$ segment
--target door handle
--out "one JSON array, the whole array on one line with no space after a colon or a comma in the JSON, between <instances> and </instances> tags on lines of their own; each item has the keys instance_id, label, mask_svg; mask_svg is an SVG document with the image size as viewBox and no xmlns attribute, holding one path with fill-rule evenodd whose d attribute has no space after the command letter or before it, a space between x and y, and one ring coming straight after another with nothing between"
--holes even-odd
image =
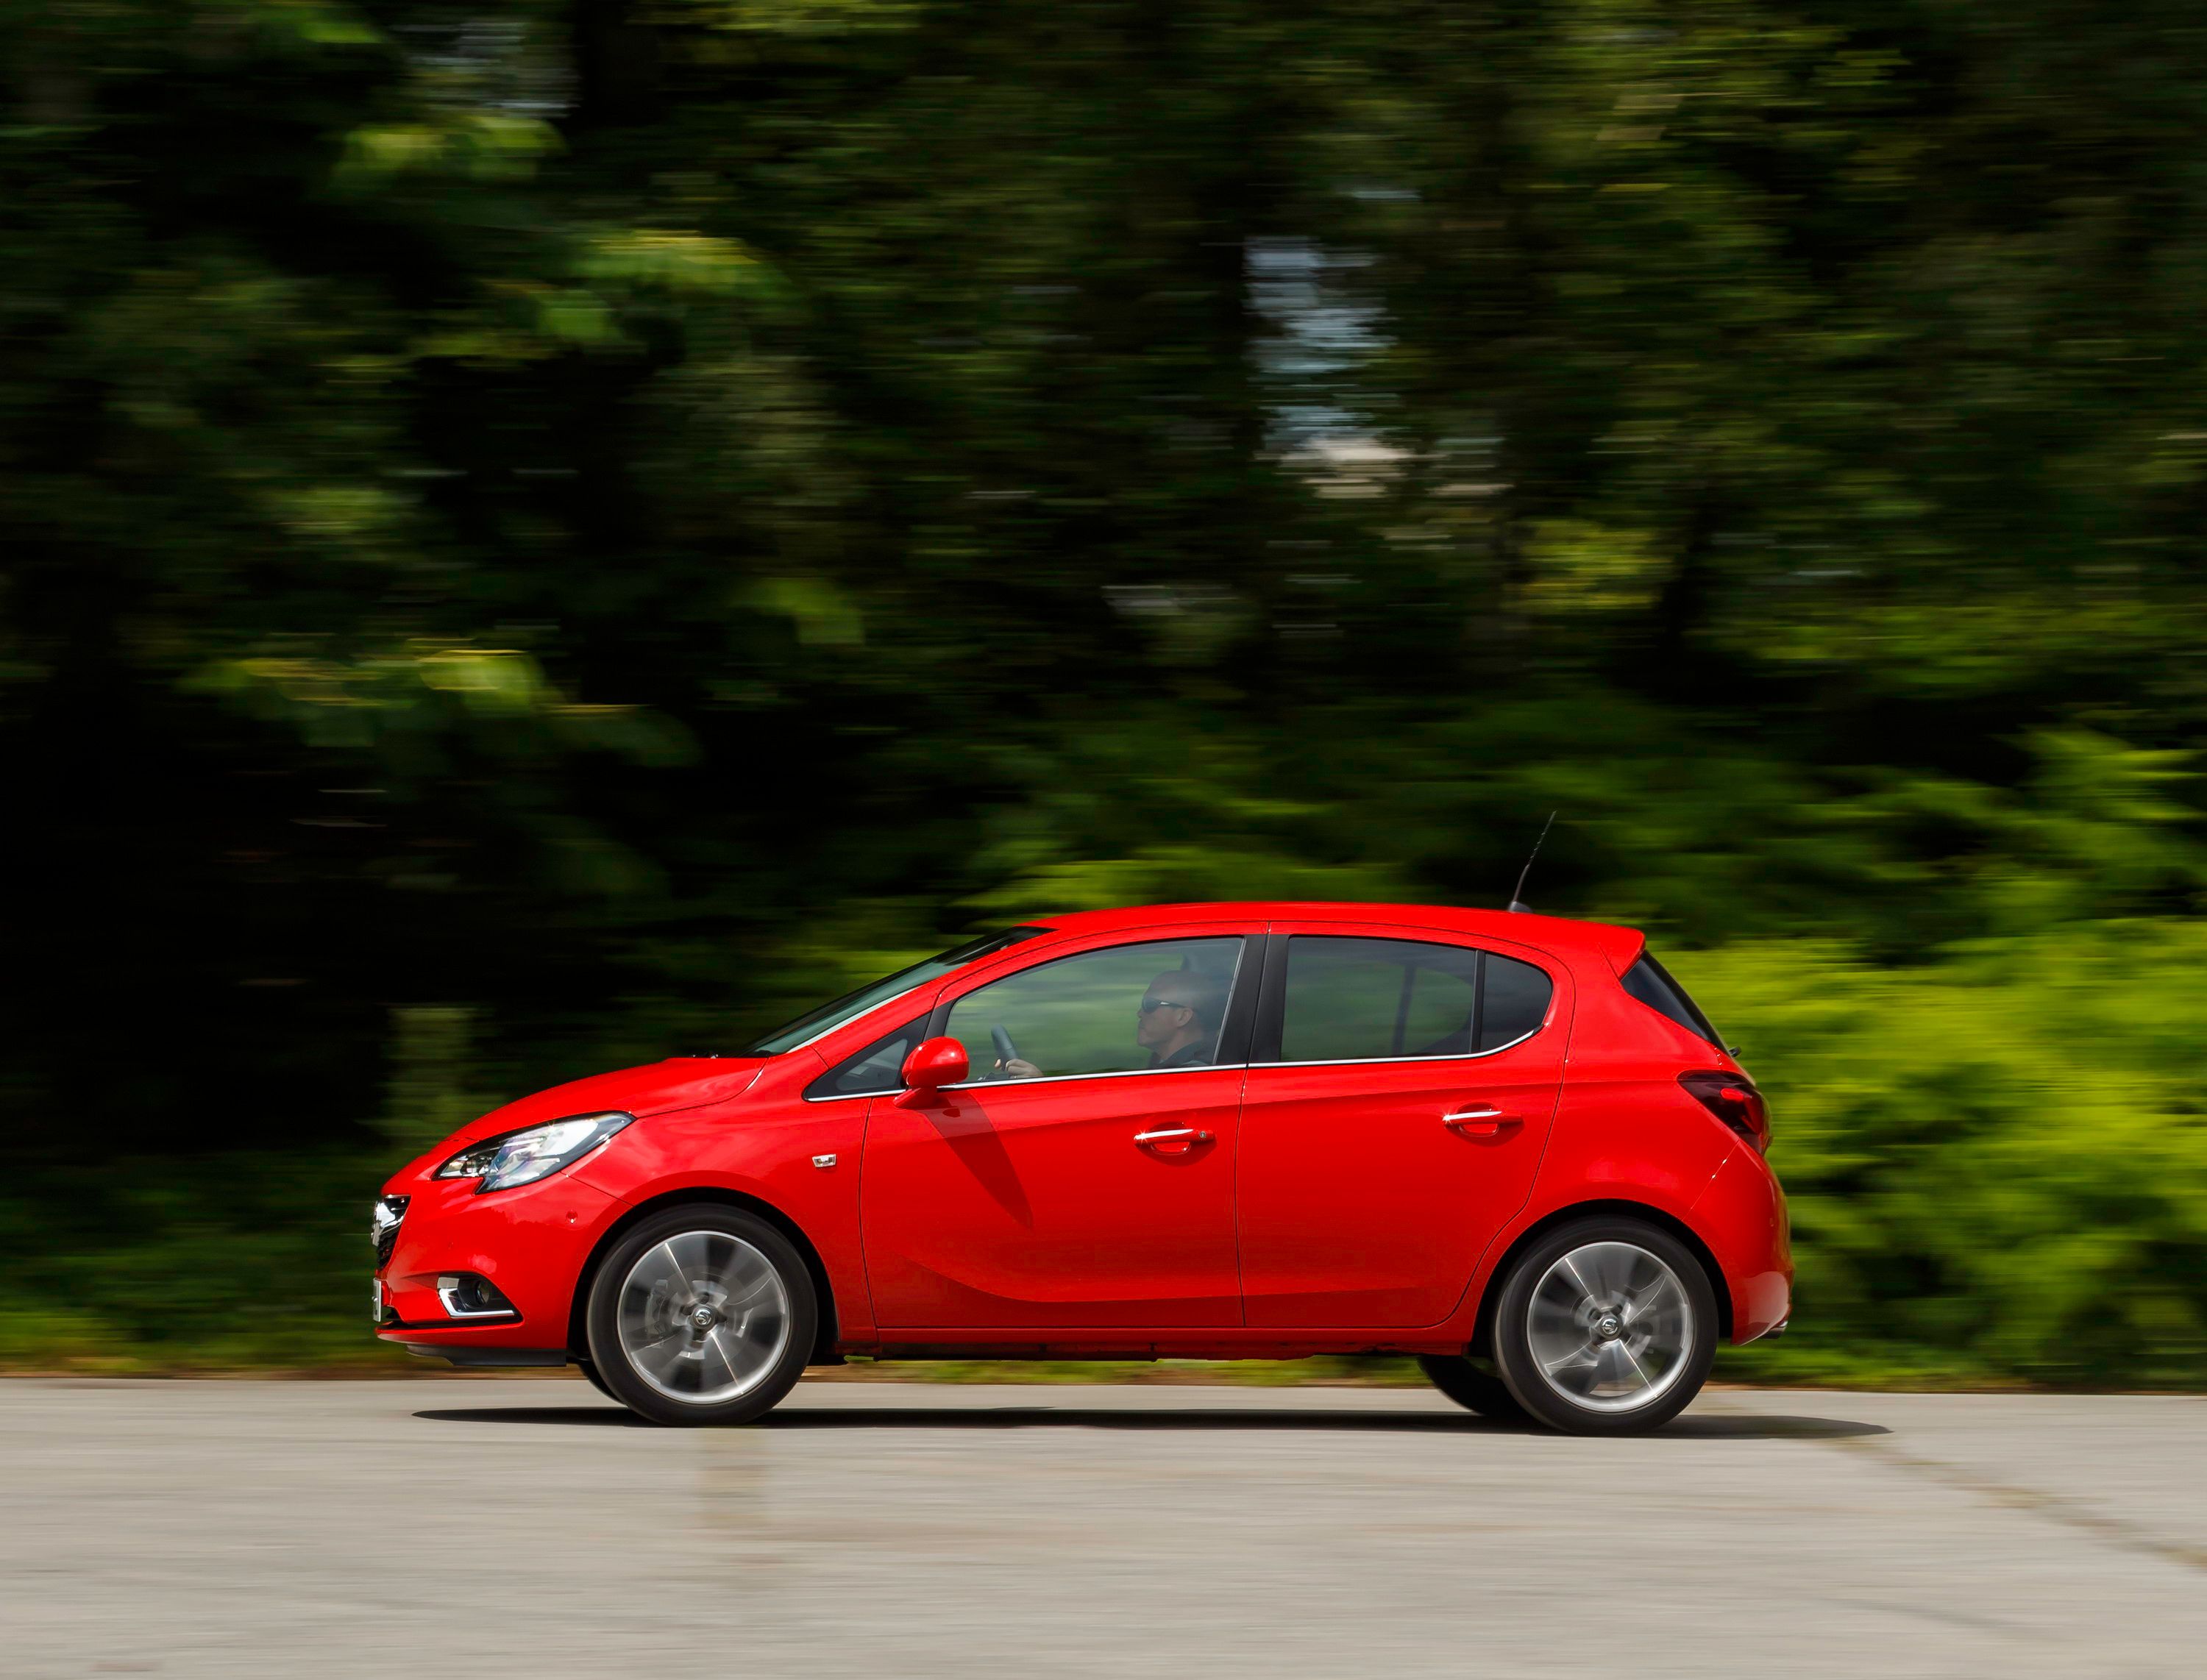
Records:
<instances>
[{"instance_id":1,"label":"door handle","mask_svg":"<svg viewBox=\"0 0 2207 1680\"><path fill-rule=\"evenodd\" d=\"M1159 1153L1186 1154L1196 1146L1214 1142L1214 1134L1209 1131L1189 1127L1170 1127L1149 1130L1135 1134L1133 1141L1137 1145Z\"/></svg>"},{"instance_id":2,"label":"door handle","mask_svg":"<svg viewBox=\"0 0 2207 1680\"><path fill-rule=\"evenodd\" d=\"M1490 1107L1480 1106L1468 1108L1442 1115L1443 1123L1460 1134L1468 1136L1496 1136L1504 1130L1523 1123L1523 1116Z\"/></svg>"}]
</instances>

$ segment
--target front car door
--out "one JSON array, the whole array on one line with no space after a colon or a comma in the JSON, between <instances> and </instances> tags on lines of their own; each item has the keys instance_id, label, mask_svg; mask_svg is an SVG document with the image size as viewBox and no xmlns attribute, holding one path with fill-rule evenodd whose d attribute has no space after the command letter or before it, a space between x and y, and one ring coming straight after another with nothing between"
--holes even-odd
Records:
<instances>
[{"instance_id":1,"label":"front car door","mask_svg":"<svg viewBox=\"0 0 2207 1680\"><path fill-rule=\"evenodd\" d=\"M944 989L927 1029L963 1043L974 1078L924 1106L872 1098L865 1136L861 1223L877 1324L885 1330L975 1330L1235 1325L1241 1321L1233 1202L1238 1112L1256 981L1247 927L1207 925L1104 937Z\"/></svg>"},{"instance_id":2,"label":"front car door","mask_svg":"<svg viewBox=\"0 0 2207 1680\"><path fill-rule=\"evenodd\" d=\"M1252 1328L1403 1329L1439 1323L1457 1306L1486 1244L1528 1197L1560 1089L1571 1002L1568 971L1544 954L1495 942L1393 926L1274 923L1242 1113L1239 1203L1246 1320Z\"/></svg>"}]
</instances>

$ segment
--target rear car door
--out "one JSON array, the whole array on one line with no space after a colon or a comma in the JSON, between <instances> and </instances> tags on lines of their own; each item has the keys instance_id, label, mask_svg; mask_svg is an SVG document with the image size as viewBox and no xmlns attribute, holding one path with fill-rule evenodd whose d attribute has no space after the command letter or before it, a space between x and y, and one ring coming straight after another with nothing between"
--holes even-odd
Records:
<instances>
[{"instance_id":1,"label":"rear car door","mask_svg":"<svg viewBox=\"0 0 2207 1680\"><path fill-rule=\"evenodd\" d=\"M1456 1308L1486 1244L1528 1197L1561 1087L1571 1001L1569 972L1552 958L1527 948L1391 925L1274 923L1243 1102L1238 1203L1246 1322L1253 1328L1394 1329L1437 1324Z\"/></svg>"},{"instance_id":2,"label":"rear car door","mask_svg":"<svg viewBox=\"0 0 2207 1680\"><path fill-rule=\"evenodd\" d=\"M1222 1326L1241 1322L1233 1203L1238 1111L1256 980L1246 924L1113 936L944 992L927 1030L962 1042L975 1078L923 1106L874 1097L866 1124L861 1222L876 1320L884 1330ZM1018 1067L1000 1070L999 1032L1010 1043Z\"/></svg>"}]
</instances>

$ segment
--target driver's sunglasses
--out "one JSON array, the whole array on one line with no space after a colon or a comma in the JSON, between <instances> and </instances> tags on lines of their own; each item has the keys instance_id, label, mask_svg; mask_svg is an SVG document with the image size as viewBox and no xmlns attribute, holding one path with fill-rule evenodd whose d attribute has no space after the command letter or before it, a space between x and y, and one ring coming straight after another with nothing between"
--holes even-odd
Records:
<instances>
[{"instance_id":1,"label":"driver's sunglasses","mask_svg":"<svg viewBox=\"0 0 2207 1680\"><path fill-rule=\"evenodd\" d=\"M1145 997L1138 1007L1138 1013L1145 1015L1161 1007L1192 1007L1181 1001L1163 998L1154 999Z\"/></svg>"}]
</instances>

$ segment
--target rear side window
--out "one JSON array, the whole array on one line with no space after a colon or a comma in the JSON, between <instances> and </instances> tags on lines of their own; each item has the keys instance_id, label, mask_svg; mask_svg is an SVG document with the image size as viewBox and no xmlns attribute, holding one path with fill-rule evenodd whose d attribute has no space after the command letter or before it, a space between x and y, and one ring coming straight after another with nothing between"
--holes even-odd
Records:
<instances>
[{"instance_id":1,"label":"rear side window","mask_svg":"<svg viewBox=\"0 0 2207 1680\"><path fill-rule=\"evenodd\" d=\"M1293 1063L1463 1055L1502 1047L1539 1029L1553 990L1546 974L1531 964L1463 948L1409 941L1298 936L1289 939L1283 1007L1281 1060Z\"/></svg>"},{"instance_id":2,"label":"rear side window","mask_svg":"<svg viewBox=\"0 0 2207 1680\"><path fill-rule=\"evenodd\" d=\"M1622 978L1623 988L1633 997L1714 1045L1721 1046L1721 1041L1712 1024L1669 972L1652 955L1644 952Z\"/></svg>"},{"instance_id":3,"label":"rear side window","mask_svg":"<svg viewBox=\"0 0 2207 1680\"><path fill-rule=\"evenodd\" d=\"M899 1091L905 1088L900 1068L912 1050L923 1041L924 1016L880 1038L834 1067L810 1084L804 1093L809 1100Z\"/></svg>"},{"instance_id":4,"label":"rear side window","mask_svg":"<svg viewBox=\"0 0 2207 1680\"><path fill-rule=\"evenodd\" d=\"M1546 1017L1553 987L1546 974L1533 965L1493 954L1485 954L1479 1049L1495 1049L1536 1031Z\"/></svg>"}]
</instances>

